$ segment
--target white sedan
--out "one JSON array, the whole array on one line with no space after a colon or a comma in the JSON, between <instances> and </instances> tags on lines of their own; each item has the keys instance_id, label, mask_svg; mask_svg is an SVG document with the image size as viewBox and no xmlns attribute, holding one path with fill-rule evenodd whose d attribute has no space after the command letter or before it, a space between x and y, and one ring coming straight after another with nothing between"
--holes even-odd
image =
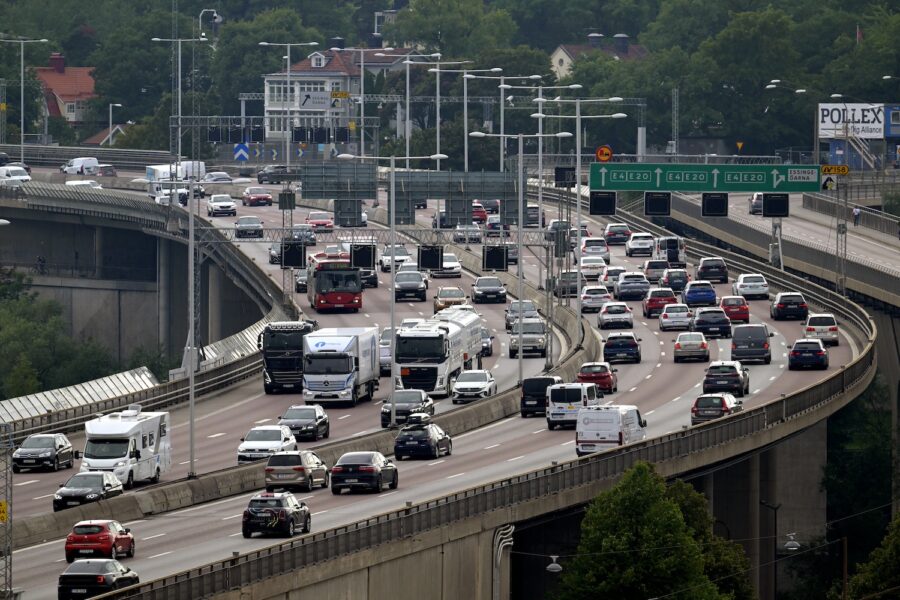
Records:
<instances>
[{"instance_id":1,"label":"white sedan","mask_svg":"<svg viewBox=\"0 0 900 600\"><path fill-rule=\"evenodd\" d=\"M741 274L733 284L732 289L733 295L737 295L742 296L747 299L754 297L767 299L769 295L769 286L765 278L762 274Z\"/></svg>"},{"instance_id":2,"label":"white sedan","mask_svg":"<svg viewBox=\"0 0 900 600\"><path fill-rule=\"evenodd\" d=\"M591 286L586 286L582 289L581 298L581 308L583 313L590 312L599 311L604 304L613 300L612 296L605 285L593 285Z\"/></svg>"},{"instance_id":3,"label":"white sedan","mask_svg":"<svg viewBox=\"0 0 900 600\"><path fill-rule=\"evenodd\" d=\"M598 318L598 329L606 329L616 327L633 328L633 318L632 309L624 302L606 302L601 309Z\"/></svg>"},{"instance_id":4,"label":"white sedan","mask_svg":"<svg viewBox=\"0 0 900 600\"><path fill-rule=\"evenodd\" d=\"M461 265L457 257L451 253L444 253L443 256L442 269L431 272L433 277L442 277L461 278L462 274L461 273L462 270Z\"/></svg>"},{"instance_id":5,"label":"white sedan","mask_svg":"<svg viewBox=\"0 0 900 600\"><path fill-rule=\"evenodd\" d=\"M600 256L586 256L580 259L580 264L582 273L587 280L598 280L603 272L607 265L606 261Z\"/></svg>"}]
</instances>

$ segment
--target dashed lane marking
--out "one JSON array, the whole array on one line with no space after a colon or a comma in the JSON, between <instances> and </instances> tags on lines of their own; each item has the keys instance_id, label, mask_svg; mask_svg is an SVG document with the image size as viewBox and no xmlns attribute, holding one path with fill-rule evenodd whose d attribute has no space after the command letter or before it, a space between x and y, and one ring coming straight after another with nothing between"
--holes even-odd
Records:
<instances>
[{"instance_id":1,"label":"dashed lane marking","mask_svg":"<svg viewBox=\"0 0 900 600\"><path fill-rule=\"evenodd\" d=\"M570 441L559 444L562 446L570 445L575 443L575 440L570 440Z\"/></svg>"},{"instance_id":2,"label":"dashed lane marking","mask_svg":"<svg viewBox=\"0 0 900 600\"><path fill-rule=\"evenodd\" d=\"M654 413L655 411L656 410L651 410L644 414L649 415L650 415Z\"/></svg>"},{"instance_id":3,"label":"dashed lane marking","mask_svg":"<svg viewBox=\"0 0 900 600\"><path fill-rule=\"evenodd\" d=\"M221 520L226 521L224 520L229 520L241 517L243 513L239 513L241 514L232 515L227 517L222 518Z\"/></svg>"},{"instance_id":4,"label":"dashed lane marking","mask_svg":"<svg viewBox=\"0 0 900 600\"><path fill-rule=\"evenodd\" d=\"M217 432L219 433L212 434L207 436L209 440L210 439L216 438L227 435L225 432Z\"/></svg>"},{"instance_id":5,"label":"dashed lane marking","mask_svg":"<svg viewBox=\"0 0 900 600\"><path fill-rule=\"evenodd\" d=\"M536 434L540 433L547 430L545 429L547 428L543 428L532 432L532 434Z\"/></svg>"},{"instance_id":6,"label":"dashed lane marking","mask_svg":"<svg viewBox=\"0 0 900 600\"><path fill-rule=\"evenodd\" d=\"M350 417L352 415L348 414L346 415L344 415L338 418L338 420L342 420Z\"/></svg>"},{"instance_id":7,"label":"dashed lane marking","mask_svg":"<svg viewBox=\"0 0 900 600\"><path fill-rule=\"evenodd\" d=\"M311 516L319 515L320 514L327 513L328 511L328 509L320 511L319 511L312 513L311 512Z\"/></svg>"},{"instance_id":8,"label":"dashed lane marking","mask_svg":"<svg viewBox=\"0 0 900 600\"><path fill-rule=\"evenodd\" d=\"M518 460L525 457L523 456L525 455L522 455L508 459L507 460L506 462L510 462Z\"/></svg>"},{"instance_id":9,"label":"dashed lane marking","mask_svg":"<svg viewBox=\"0 0 900 600\"><path fill-rule=\"evenodd\" d=\"M627 391L631 392L634 392L637 388L636 386L631 388Z\"/></svg>"},{"instance_id":10,"label":"dashed lane marking","mask_svg":"<svg viewBox=\"0 0 900 600\"><path fill-rule=\"evenodd\" d=\"M263 419L261 419L253 422L256 424L262 424L270 421L273 419L267 418Z\"/></svg>"},{"instance_id":11,"label":"dashed lane marking","mask_svg":"<svg viewBox=\"0 0 900 600\"><path fill-rule=\"evenodd\" d=\"M158 538L167 535L166 533L159 533L161 534L157 534L150 536L142 538L141 542L142 541L147 541L149 540Z\"/></svg>"},{"instance_id":12,"label":"dashed lane marking","mask_svg":"<svg viewBox=\"0 0 900 600\"><path fill-rule=\"evenodd\" d=\"M461 476L465 474L465 472L461 472L453 475L447 476L446 479L450 479L455 478Z\"/></svg>"},{"instance_id":13,"label":"dashed lane marking","mask_svg":"<svg viewBox=\"0 0 900 600\"><path fill-rule=\"evenodd\" d=\"M148 557L148 559L152 559L157 558L168 555L173 553L173 551L169 551L157 554Z\"/></svg>"},{"instance_id":14,"label":"dashed lane marking","mask_svg":"<svg viewBox=\"0 0 900 600\"><path fill-rule=\"evenodd\" d=\"M483 450L489 450L500 446L500 444L494 444L483 448Z\"/></svg>"},{"instance_id":15,"label":"dashed lane marking","mask_svg":"<svg viewBox=\"0 0 900 600\"><path fill-rule=\"evenodd\" d=\"M14 484L15 487L20 487L28 485L39 482L39 480L30 480L26 481Z\"/></svg>"},{"instance_id":16,"label":"dashed lane marking","mask_svg":"<svg viewBox=\"0 0 900 600\"><path fill-rule=\"evenodd\" d=\"M440 460L429 463L428 462L428 466L434 466L445 462L444 458Z\"/></svg>"}]
</instances>

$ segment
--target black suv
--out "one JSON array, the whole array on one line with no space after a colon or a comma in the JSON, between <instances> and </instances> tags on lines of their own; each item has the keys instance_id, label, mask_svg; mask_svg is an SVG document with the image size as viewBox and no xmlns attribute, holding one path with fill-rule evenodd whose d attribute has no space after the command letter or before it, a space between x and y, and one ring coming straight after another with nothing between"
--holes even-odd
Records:
<instances>
[{"instance_id":1,"label":"black suv","mask_svg":"<svg viewBox=\"0 0 900 600\"><path fill-rule=\"evenodd\" d=\"M552 385L564 383L560 376L538 376L524 379L522 383L522 394L520 404L520 413L521 417L525 418L531 415L544 415L546 412L546 389Z\"/></svg>"},{"instance_id":2,"label":"black suv","mask_svg":"<svg viewBox=\"0 0 900 600\"><path fill-rule=\"evenodd\" d=\"M758 360L770 365L772 356L769 338L774 337L774 332L770 332L764 323L757 324L744 324L735 326L733 330L733 337L731 349L731 360L740 361Z\"/></svg>"},{"instance_id":3,"label":"black suv","mask_svg":"<svg viewBox=\"0 0 900 600\"><path fill-rule=\"evenodd\" d=\"M728 273L727 266L723 258L719 257L707 257L701 259L699 265L696 267L694 281L702 280L709 281L713 281L721 283L727 283L728 279Z\"/></svg>"},{"instance_id":4,"label":"black suv","mask_svg":"<svg viewBox=\"0 0 900 600\"><path fill-rule=\"evenodd\" d=\"M507 291L498 277L483 276L477 278L472 286L472 300L473 304L483 302L500 302L505 303L507 300Z\"/></svg>"},{"instance_id":5,"label":"black suv","mask_svg":"<svg viewBox=\"0 0 900 600\"><path fill-rule=\"evenodd\" d=\"M34 434L25 439L19 448L14 451L12 471L17 474L24 468L28 469L47 468L56 471L63 467L70 468L74 465L74 453L71 443L65 435L60 433L52 434Z\"/></svg>"},{"instance_id":6,"label":"black suv","mask_svg":"<svg viewBox=\"0 0 900 600\"><path fill-rule=\"evenodd\" d=\"M298 529L303 533L308 533L311 529L311 517L309 509L305 502L299 502L291 492L263 492L252 497L247 508L243 513L242 533L244 538L250 538L254 532L269 533L280 533L288 537L292 537Z\"/></svg>"},{"instance_id":7,"label":"black suv","mask_svg":"<svg viewBox=\"0 0 900 600\"><path fill-rule=\"evenodd\" d=\"M408 457L418 457L435 459L443 455L452 455L452 438L437 425L432 423L426 415L415 415L408 425L402 428L394 442L394 455L398 461Z\"/></svg>"},{"instance_id":8,"label":"black suv","mask_svg":"<svg viewBox=\"0 0 900 600\"><path fill-rule=\"evenodd\" d=\"M691 321L690 330L703 333L707 338L714 337L730 338L732 336L731 321L722 308L697 308Z\"/></svg>"},{"instance_id":9,"label":"black suv","mask_svg":"<svg viewBox=\"0 0 900 600\"><path fill-rule=\"evenodd\" d=\"M707 368L702 385L703 394L718 392L729 392L738 397L742 397L749 393L750 389L749 374L748 370L736 361L715 361Z\"/></svg>"},{"instance_id":10,"label":"black suv","mask_svg":"<svg viewBox=\"0 0 900 600\"><path fill-rule=\"evenodd\" d=\"M397 423L406 423L413 413L422 413L430 415L434 415L435 410L433 401L424 391L417 389L408 390L397 390L383 402L381 410L381 427L388 427L391 423L391 414L393 405L394 415Z\"/></svg>"},{"instance_id":11,"label":"black suv","mask_svg":"<svg viewBox=\"0 0 900 600\"><path fill-rule=\"evenodd\" d=\"M290 181L298 178L299 172L295 170L289 172L286 165L268 165L257 173L257 178L258 184L264 184L281 183L284 181Z\"/></svg>"},{"instance_id":12,"label":"black suv","mask_svg":"<svg viewBox=\"0 0 900 600\"><path fill-rule=\"evenodd\" d=\"M58 599L67 600L71 598L89 598L141 583L138 574L114 559L84 559L73 562L58 578Z\"/></svg>"},{"instance_id":13,"label":"black suv","mask_svg":"<svg viewBox=\"0 0 900 600\"><path fill-rule=\"evenodd\" d=\"M773 320L780 320L790 318L796 318L801 320L805 320L809 314L808 305L801 293L797 292L782 292L777 294L770 304L770 315Z\"/></svg>"}]
</instances>

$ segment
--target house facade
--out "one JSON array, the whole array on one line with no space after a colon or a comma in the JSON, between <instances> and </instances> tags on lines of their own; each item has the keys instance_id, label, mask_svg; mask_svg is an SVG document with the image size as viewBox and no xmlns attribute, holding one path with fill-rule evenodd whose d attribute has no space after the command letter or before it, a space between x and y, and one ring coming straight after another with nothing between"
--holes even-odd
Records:
<instances>
[{"instance_id":1,"label":"house facade","mask_svg":"<svg viewBox=\"0 0 900 600\"><path fill-rule=\"evenodd\" d=\"M87 102L96 96L94 80L92 74L94 67L66 67L65 58L62 54L55 52L50 55L48 66L32 68L41 84L45 102L45 109L48 116L59 116L65 118L70 125L77 127L83 123L87 108Z\"/></svg>"}]
</instances>

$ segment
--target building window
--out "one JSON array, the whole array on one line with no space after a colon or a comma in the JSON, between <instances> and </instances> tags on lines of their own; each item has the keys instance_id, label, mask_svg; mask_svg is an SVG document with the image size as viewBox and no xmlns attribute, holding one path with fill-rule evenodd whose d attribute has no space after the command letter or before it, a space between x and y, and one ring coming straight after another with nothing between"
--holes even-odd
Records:
<instances>
[{"instance_id":1,"label":"building window","mask_svg":"<svg viewBox=\"0 0 900 600\"><path fill-rule=\"evenodd\" d=\"M313 68L320 68L325 66L325 61L323 56L319 54L314 54L311 58L311 64Z\"/></svg>"},{"instance_id":2,"label":"building window","mask_svg":"<svg viewBox=\"0 0 900 600\"><path fill-rule=\"evenodd\" d=\"M559 60L558 58L558 66L562 67L564 64L564 59L560 58Z\"/></svg>"},{"instance_id":3,"label":"building window","mask_svg":"<svg viewBox=\"0 0 900 600\"><path fill-rule=\"evenodd\" d=\"M340 91L342 88L342 83L339 81L335 81L331 83L331 90L334 91ZM897 114L899 113L895 113L893 114Z\"/></svg>"},{"instance_id":4,"label":"building window","mask_svg":"<svg viewBox=\"0 0 900 600\"><path fill-rule=\"evenodd\" d=\"M73 115L75 112L75 103L66 103L66 110L67 114Z\"/></svg>"},{"instance_id":5,"label":"building window","mask_svg":"<svg viewBox=\"0 0 900 600\"><path fill-rule=\"evenodd\" d=\"M300 92L309 92L326 91L325 81L319 80L300 80L298 84Z\"/></svg>"}]
</instances>

